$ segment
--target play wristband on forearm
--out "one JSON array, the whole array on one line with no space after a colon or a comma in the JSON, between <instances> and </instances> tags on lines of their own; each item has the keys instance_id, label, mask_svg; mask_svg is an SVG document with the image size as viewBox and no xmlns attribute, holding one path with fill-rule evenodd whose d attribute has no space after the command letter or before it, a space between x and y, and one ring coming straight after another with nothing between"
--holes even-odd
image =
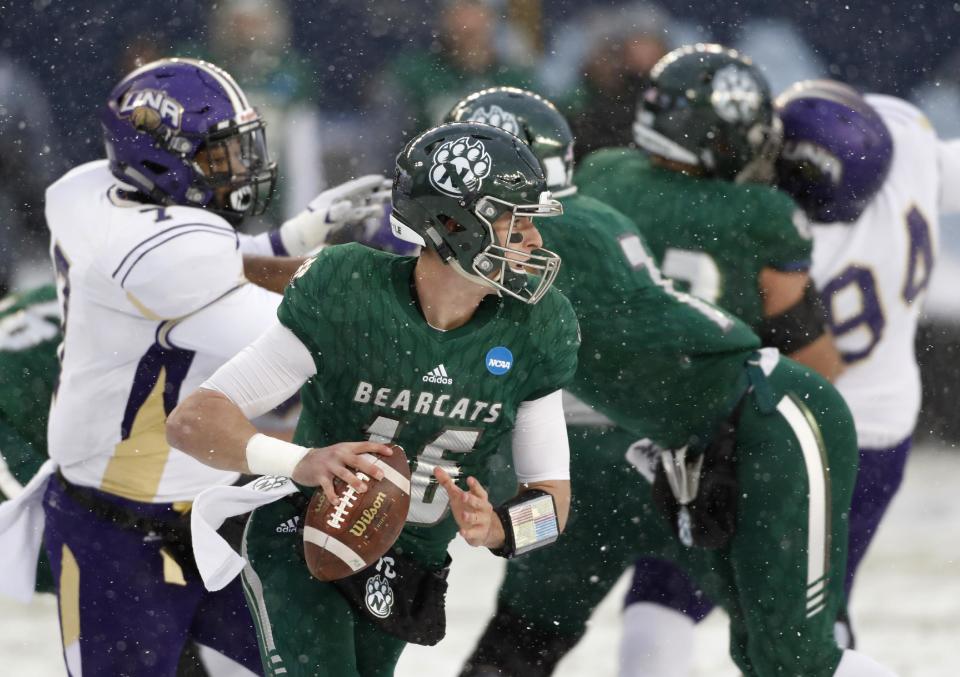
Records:
<instances>
[{"instance_id":1,"label":"play wristband on forearm","mask_svg":"<svg viewBox=\"0 0 960 677\"><path fill-rule=\"evenodd\" d=\"M763 345L776 348L782 353L787 355L808 346L825 334L827 330L826 312L819 295L811 283L805 287L803 297L793 305L776 316L764 318L757 331Z\"/></svg>"},{"instance_id":2,"label":"play wristband on forearm","mask_svg":"<svg viewBox=\"0 0 960 677\"><path fill-rule=\"evenodd\" d=\"M248 441L246 448L246 461L248 468L252 474L292 477L295 468L300 461L308 452L308 448L283 441L257 432Z\"/></svg>"},{"instance_id":3,"label":"play wristband on forearm","mask_svg":"<svg viewBox=\"0 0 960 677\"><path fill-rule=\"evenodd\" d=\"M504 546L496 549L490 549L493 554L509 559L553 543L559 537L559 525L554 497L548 492L537 489L530 489L496 507L495 512L502 524L505 536Z\"/></svg>"}]
</instances>

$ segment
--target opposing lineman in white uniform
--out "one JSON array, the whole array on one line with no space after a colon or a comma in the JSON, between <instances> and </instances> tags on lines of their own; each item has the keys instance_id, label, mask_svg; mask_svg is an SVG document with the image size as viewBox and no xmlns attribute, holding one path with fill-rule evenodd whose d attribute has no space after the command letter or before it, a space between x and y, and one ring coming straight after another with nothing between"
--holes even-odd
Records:
<instances>
[{"instance_id":1,"label":"opposing lineman in white uniform","mask_svg":"<svg viewBox=\"0 0 960 677\"><path fill-rule=\"evenodd\" d=\"M239 585L212 594L204 589L191 555L186 510L202 488L235 482L238 473L218 471L168 446L163 424L177 403L235 353L274 322L280 295L248 283L245 274L267 280L276 292L301 263L297 258L244 258L244 253L302 255L322 243L335 228L383 210L383 177L365 177L323 193L304 212L267 235L240 238L232 226L266 208L276 179L276 166L268 157L261 119L231 76L209 63L183 59L163 59L133 71L114 88L101 116L108 159L77 166L48 189L46 211L65 332L60 354L62 371L49 418L49 453L59 469L47 482L43 477L0 517L0 541L11 536L42 497L46 520L45 541L58 589L61 631L69 674L175 675L184 645L192 640L215 649L259 673L260 663L254 631Z\"/></svg>"},{"instance_id":2,"label":"opposing lineman in white uniform","mask_svg":"<svg viewBox=\"0 0 960 677\"><path fill-rule=\"evenodd\" d=\"M891 136L894 149L888 175L857 221L833 223L812 222L814 241L812 275L827 307L836 341L847 366L836 383L853 413L861 449L888 449L905 441L913 432L921 402L921 384L913 343L927 288L939 248L939 214L960 211L960 195L950 182L960 171L960 142L940 141L922 113L911 104L890 96L868 95L864 99L876 111Z\"/></svg>"}]
</instances>

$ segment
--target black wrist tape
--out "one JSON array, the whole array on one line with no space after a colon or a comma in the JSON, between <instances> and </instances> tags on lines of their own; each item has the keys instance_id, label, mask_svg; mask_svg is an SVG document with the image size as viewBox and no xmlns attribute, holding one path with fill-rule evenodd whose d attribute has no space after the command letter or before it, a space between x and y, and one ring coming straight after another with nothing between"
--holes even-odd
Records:
<instances>
[{"instance_id":1,"label":"black wrist tape","mask_svg":"<svg viewBox=\"0 0 960 677\"><path fill-rule=\"evenodd\" d=\"M778 315L764 319L758 328L758 333L764 346L775 347L783 354L788 355L812 343L826 332L825 312L818 295L812 285L808 285L804 291L804 295L797 303Z\"/></svg>"}]
</instances>

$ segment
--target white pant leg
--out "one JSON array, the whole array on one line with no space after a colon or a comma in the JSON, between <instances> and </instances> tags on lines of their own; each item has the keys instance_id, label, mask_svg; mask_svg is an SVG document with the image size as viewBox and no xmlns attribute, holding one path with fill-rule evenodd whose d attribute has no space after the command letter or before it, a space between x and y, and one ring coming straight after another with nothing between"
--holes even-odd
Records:
<instances>
[{"instance_id":1,"label":"white pant leg","mask_svg":"<svg viewBox=\"0 0 960 677\"><path fill-rule=\"evenodd\" d=\"M687 616L675 610L648 602L642 602L631 605L625 609L623 616L623 631L620 650L620 677L689 677L692 671L693 657L694 621Z\"/></svg>"},{"instance_id":2,"label":"white pant leg","mask_svg":"<svg viewBox=\"0 0 960 677\"><path fill-rule=\"evenodd\" d=\"M896 673L882 665L866 655L850 649L845 649L841 661L834 673L834 677L897 677Z\"/></svg>"}]
</instances>

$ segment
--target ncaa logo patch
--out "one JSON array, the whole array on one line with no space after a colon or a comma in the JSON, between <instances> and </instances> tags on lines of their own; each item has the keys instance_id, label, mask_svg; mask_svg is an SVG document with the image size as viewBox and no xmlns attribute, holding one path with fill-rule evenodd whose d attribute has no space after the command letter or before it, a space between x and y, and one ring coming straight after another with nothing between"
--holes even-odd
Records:
<instances>
[{"instance_id":1,"label":"ncaa logo patch","mask_svg":"<svg viewBox=\"0 0 960 677\"><path fill-rule=\"evenodd\" d=\"M511 351L507 348L503 346L498 346L489 350L485 358L485 364L488 371L495 376L500 376L506 374L512 367L514 359Z\"/></svg>"},{"instance_id":2,"label":"ncaa logo patch","mask_svg":"<svg viewBox=\"0 0 960 677\"><path fill-rule=\"evenodd\" d=\"M429 182L440 192L453 197L458 197L466 193L476 192L482 184L482 180L491 173L492 161L482 142L465 136L444 143L434 153L432 166L429 173Z\"/></svg>"}]
</instances>

